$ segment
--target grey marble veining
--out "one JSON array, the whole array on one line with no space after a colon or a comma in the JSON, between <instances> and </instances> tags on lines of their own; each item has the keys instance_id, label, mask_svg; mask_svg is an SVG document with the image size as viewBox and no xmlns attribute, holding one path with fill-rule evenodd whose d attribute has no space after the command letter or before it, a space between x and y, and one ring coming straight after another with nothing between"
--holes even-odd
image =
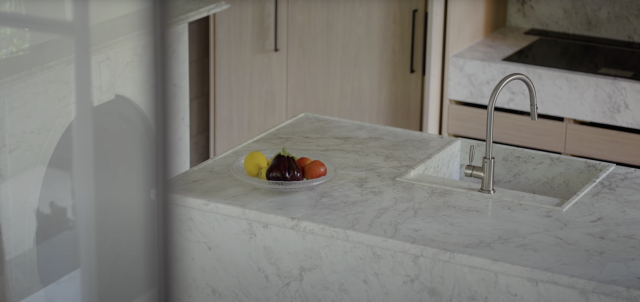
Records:
<instances>
[{"instance_id":1,"label":"grey marble veining","mask_svg":"<svg viewBox=\"0 0 640 302\"><path fill-rule=\"evenodd\" d=\"M535 28L591 36L629 41L640 42L640 1L634 0L565 0L561 1L553 0L509 0L507 8L507 25L524 28Z\"/></svg>"},{"instance_id":2,"label":"grey marble veining","mask_svg":"<svg viewBox=\"0 0 640 302\"><path fill-rule=\"evenodd\" d=\"M271 224L241 219L207 211L199 211L186 207L174 206L170 208L172 213L171 254L171 301L181 302L222 301L264 302L305 301L434 301L520 301L524 302L545 301L625 301L604 295L591 293L575 288L559 286L551 282L529 280L523 277L499 274L478 268L397 251L316 234L303 229L278 227Z\"/></svg>"},{"instance_id":3,"label":"grey marble veining","mask_svg":"<svg viewBox=\"0 0 640 302\"><path fill-rule=\"evenodd\" d=\"M302 265L306 252L266 251L267 246L278 250L281 246L270 239L285 236L306 236L317 236L373 249L380 249L436 265L448 263L465 270L471 268L499 279L486 283L481 282L470 292L493 301L483 290L493 288L500 292L501 280L522 280L507 288L518 297L538 297L530 300L555 301L554 293L571 301L640 301L640 257L637 252L640 241L640 171L617 166L581 198L570 210L565 212L439 188L397 181L397 177L425 158L449 143L452 139L417 132L305 114L285 123L241 146L206 162L172 179L173 204L181 208L175 214L177 232L173 239L185 243L175 247L190 257L181 259L190 267L180 270L186 279L181 285L206 290L213 295L230 295L231 288L218 285L236 285L245 280L235 274L249 276L266 261L252 257L278 257L296 255L291 263L282 261L286 268L278 271L275 265L258 275L268 283L280 284L284 290L312 285L301 279L315 274ZM239 154L255 150L277 149L282 147L311 150L329 156L340 169L333 180L311 190L288 193L266 191L242 182L231 175L229 167ZM220 263L206 245L215 250L223 249L230 259L250 260L244 269L233 270L233 265L224 269L235 281L206 280L214 273L208 264L198 266L198 259L215 267ZM244 228L236 238L254 237L260 242L259 249L250 241L239 240L232 243L251 246L223 247L225 241L216 240L217 233ZM436 278L465 278L447 275L446 270L429 275L426 271L415 276L434 276L425 284L439 284ZM215 222L216 217L230 217L253 226L225 226L227 222ZM340 263L349 263L344 252L336 252L322 258ZM259 228L266 230L280 228L277 234L260 236ZM369 260L383 266L391 255ZM315 267L332 271L330 262ZM564 290L577 290L575 297ZM323 244L319 243L312 250L322 249ZM203 286L205 280L215 291ZM373 272L362 272L363 276L370 276ZM309 261L318 261L316 257L309 256ZM283 297L297 293L283 292ZM239 255L228 255L237 250ZM398 271L390 274L402 276Z\"/></svg>"},{"instance_id":4,"label":"grey marble veining","mask_svg":"<svg viewBox=\"0 0 640 302\"><path fill-rule=\"evenodd\" d=\"M494 180L496 193L491 197L504 200L561 210L565 211L615 167L615 164L604 163L580 158L568 157L550 153L502 145L494 144L495 171ZM481 195L486 193L478 192L482 180L465 176L464 171L467 164L481 166L482 158L482 150L487 146L484 142L465 139L456 139L419 163L397 178L397 180L444 188ZM479 152L473 163L469 163L469 149L473 144Z\"/></svg>"},{"instance_id":5,"label":"grey marble veining","mask_svg":"<svg viewBox=\"0 0 640 302\"><path fill-rule=\"evenodd\" d=\"M505 76L512 73L522 73L528 76L536 87L539 113L554 116L636 129L640 129L640 82L621 78L583 73L504 61L501 60L524 47L538 38L522 34L526 29L505 27L455 54L450 58L448 78L448 99L478 104L487 105L492 91L496 84ZM514 82L503 89L496 103L496 107L511 109L529 112L528 93L525 84Z\"/></svg>"}]
</instances>

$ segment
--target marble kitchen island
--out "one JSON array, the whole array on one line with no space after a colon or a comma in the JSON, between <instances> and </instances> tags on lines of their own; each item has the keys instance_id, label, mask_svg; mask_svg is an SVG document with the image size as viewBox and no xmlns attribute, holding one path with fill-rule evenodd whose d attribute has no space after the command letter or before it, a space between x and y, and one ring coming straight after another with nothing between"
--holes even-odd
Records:
<instances>
[{"instance_id":1,"label":"marble kitchen island","mask_svg":"<svg viewBox=\"0 0 640 302\"><path fill-rule=\"evenodd\" d=\"M640 301L640 170L617 166L566 212L495 199L490 195L483 196L394 180L401 174L454 139L412 131L354 122L303 113L239 147L205 162L172 179L170 246L173 301ZM315 188L296 192L273 192L254 187L235 178L229 170L233 160L252 150L278 149L283 148L313 151L331 158L338 168L336 178Z\"/></svg>"}]
</instances>

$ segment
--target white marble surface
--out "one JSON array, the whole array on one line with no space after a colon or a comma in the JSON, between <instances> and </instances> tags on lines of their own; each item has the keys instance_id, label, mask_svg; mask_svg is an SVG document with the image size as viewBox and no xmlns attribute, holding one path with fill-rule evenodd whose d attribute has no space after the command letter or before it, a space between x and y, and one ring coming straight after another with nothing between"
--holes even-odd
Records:
<instances>
[{"instance_id":1,"label":"white marble surface","mask_svg":"<svg viewBox=\"0 0 640 302\"><path fill-rule=\"evenodd\" d=\"M207 244L216 244L229 259L252 262L247 250L255 247L243 240L218 240L218 234L244 227L234 226L215 228L215 219L202 213L249 221L246 232L255 226L264 229L281 228L280 236L293 236L292 230L299 236L316 236L348 243L332 243L336 246L351 245L373 250L381 249L404 259L413 259L435 265L460 266L461 273L440 267L425 284L442 284L437 278L451 280L454 292L457 280L471 286L479 299L500 300L490 298L491 288L502 293L501 299L511 301L535 296L547 301L559 301L553 294L558 293L566 301L640 300L640 257L637 252L640 242L640 171L618 166L598 183L569 210L565 212L498 200L488 196L481 196L398 181L394 179L453 139L423 133L311 115L302 115L229 152L208 161L172 179L173 204L189 210L176 211L174 218L180 237L171 240L190 241L192 246L181 245L175 246L186 255L206 258L182 259L186 266L178 272L183 276L182 286L192 286L193 292L232 295L242 285L238 282L199 278L216 274L207 263L216 264L216 253L208 252ZM332 158L339 170L334 180L308 191L285 193L261 190L236 179L230 174L229 167L239 154L254 150L283 148L312 150ZM263 279L290 276L282 290L302 284L293 279L308 276L304 266L293 266L275 273L256 271L248 263L241 267L229 266L218 271L224 276L247 272L243 276L259 275ZM286 241L273 243L267 235L252 257L278 257L277 252ZM393 266L385 259L393 259L393 255L362 260L390 270ZM345 253L337 252L322 259L348 264ZM411 265L416 281L429 273L417 273L423 265ZM294 263L305 263L304 252L296 252ZM481 277L465 279L470 269L489 278ZM505 285L506 280L521 280L518 286ZM363 268L363 277L376 274ZM403 276L399 265L393 275ZM565 293L566 289L577 291L574 296ZM328 287L339 291L338 283ZM286 297L296 292L285 292Z\"/></svg>"},{"instance_id":2,"label":"white marble surface","mask_svg":"<svg viewBox=\"0 0 640 302\"><path fill-rule=\"evenodd\" d=\"M640 128L640 82L626 79L570 71L504 61L502 59L524 47L538 38L522 34L526 30L521 28L505 27L491 34L484 39L456 53L450 58L448 82L448 98L459 101L487 105L492 91L496 84L505 76L512 73L523 73L531 79L536 89L538 101L539 113L549 115L636 129ZM503 89L496 103L497 107L512 109L529 112L528 92L524 83L512 82Z\"/></svg>"},{"instance_id":3,"label":"white marble surface","mask_svg":"<svg viewBox=\"0 0 640 302\"><path fill-rule=\"evenodd\" d=\"M494 186L496 191L493 198L561 210L565 211L615 167L615 164L606 163L590 160L502 145L494 143L493 154L495 159ZM464 173L465 168L469 163L469 146L475 146L477 154L472 165L481 167L486 145L483 141L479 141L464 139L457 139L444 146L397 178L402 181L439 187L480 195L485 194L478 192L481 180L476 178L466 177Z\"/></svg>"},{"instance_id":4,"label":"white marble surface","mask_svg":"<svg viewBox=\"0 0 640 302\"><path fill-rule=\"evenodd\" d=\"M478 268L397 251L316 234L303 229L278 227L273 225L175 205L171 208L173 229L171 280L172 288L170 300L178 302L223 301L263 302L306 301L434 301L522 301L624 301L610 296L592 293L543 281L534 281L518 276L505 275Z\"/></svg>"},{"instance_id":5,"label":"white marble surface","mask_svg":"<svg viewBox=\"0 0 640 302\"><path fill-rule=\"evenodd\" d=\"M561 1L553 0L509 0L507 8L507 26L526 28L535 28L584 35L629 41L640 42L640 1L634 0L565 0Z\"/></svg>"}]
</instances>

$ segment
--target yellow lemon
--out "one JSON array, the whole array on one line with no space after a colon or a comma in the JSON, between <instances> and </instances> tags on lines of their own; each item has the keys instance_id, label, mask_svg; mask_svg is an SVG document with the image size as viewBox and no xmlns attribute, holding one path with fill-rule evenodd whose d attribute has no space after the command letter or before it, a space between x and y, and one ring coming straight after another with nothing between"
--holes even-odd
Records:
<instances>
[{"instance_id":1,"label":"yellow lemon","mask_svg":"<svg viewBox=\"0 0 640 302\"><path fill-rule=\"evenodd\" d=\"M266 166L260 170L258 174L258 178L263 180L267 180L266 177L266 172L268 168L268 166Z\"/></svg>"},{"instance_id":2,"label":"yellow lemon","mask_svg":"<svg viewBox=\"0 0 640 302\"><path fill-rule=\"evenodd\" d=\"M270 165L272 161L275 156L273 157L272 158L268 160L267 166L271 166Z\"/></svg>"},{"instance_id":3,"label":"yellow lemon","mask_svg":"<svg viewBox=\"0 0 640 302\"><path fill-rule=\"evenodd\" d=\"M244 166L247 174L253 177L258 177L258 173L263 167L267 166L267 160L265 155L258 151L253 151L246 156L244 162Z\"/></svg>"}]
</instances>

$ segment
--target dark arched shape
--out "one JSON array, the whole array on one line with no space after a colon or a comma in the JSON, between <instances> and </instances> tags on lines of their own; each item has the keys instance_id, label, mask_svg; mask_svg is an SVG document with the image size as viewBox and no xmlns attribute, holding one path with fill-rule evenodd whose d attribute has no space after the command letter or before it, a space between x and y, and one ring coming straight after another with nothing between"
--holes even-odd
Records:
<instances>
[{"instance_id":1,"label":"dark arched shape","mask_svg":"<svg viewBox=\"0 0 640 302\"><path fill-rule=\"evenodd\" d=\"M131 301L153 288L155 280L155 205L150 195L154 178L154 131L144 112L131 99L118 95L114 99L94 107L95 174L97 247L98 295L101 301ZM39 200L39 205L50 204L51 213L36 212L37 219L36 244L40 282L44 288L79 267L77 235L74 220L67 215L67 208L58 205L74 205L76 201L72 201L71 173L72 169L72 125L68 125L56 146L45 173Z\"/></svg>"}]
</instances>

